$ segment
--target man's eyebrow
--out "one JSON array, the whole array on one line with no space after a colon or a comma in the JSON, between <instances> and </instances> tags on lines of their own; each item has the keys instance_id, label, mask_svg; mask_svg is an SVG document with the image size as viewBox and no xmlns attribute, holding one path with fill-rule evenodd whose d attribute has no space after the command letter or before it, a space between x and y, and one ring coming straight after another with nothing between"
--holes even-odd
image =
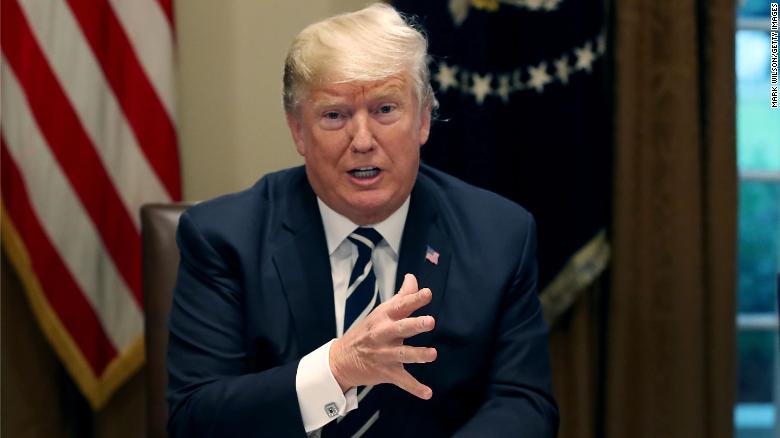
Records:
<instances>
[{"instance_id":1,"label":"man's eyebrow","mask_svg":"<svg viewBox=\"0 0 780 438\"><path fill-rule=\"evenodd\" d=\"M397 85L388 85L388 86L373 90L369 91L368 97L372 99L392 97L395 98L402 97L404 93L402 88Z\"/></svg>"},{"instance_id":2,"label":"man's eyebrow","mask_svg":"<svg viewBox=\"0 0 780 438\"><path fill-rule=\"evenodd\" d=\"M331 92L327 89L323 89L318 91L320 95L312 99L312 107L315 111L319 111L324 108L341 106L348 102L349 98L343 96L336 92ZM366 98L372 100L391 98L396 99L400 99L404 96L404 91L402 87L396 84L390 84L379 87L373 88L366 91Z\"/></svg>"},{"instance_id":3,"label":"man's eyebrow","mask_svg":"<svg viewBox=\"0 0 780 438\"><path fill-rule=\"evenodd\" d=\"M343 106L348 102L348 98L337 93L332 93L327 90L321 90L317 93L316 97L312 96L311 101L313 111L320 111L326 108Z\"/></svg>"},{"instance_id":4,"label":"man's eyebrow","mask_svg":"<svg viewBox=\"0 0 780 438\"><path fill-rule=\"evenodd\" d=\"M323 98L318 98L313 101L313 108L318 109L329 107L333 107L337 106L342 105L346 102L346 99L340 98L335 98L325 97Z\"/></svg>"}]
</instances>

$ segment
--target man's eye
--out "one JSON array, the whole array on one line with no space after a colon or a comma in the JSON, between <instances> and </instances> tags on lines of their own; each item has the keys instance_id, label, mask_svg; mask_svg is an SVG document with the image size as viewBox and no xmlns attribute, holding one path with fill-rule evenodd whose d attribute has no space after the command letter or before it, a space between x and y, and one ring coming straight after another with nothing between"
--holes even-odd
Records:
<instances>
[{"instance_id":1,"label":"man's eye","mask_svg":"<svg viewBox=\"0 0 780 438\"><path fill-rule=\"evenodd\" d=\"M319 121L319 125L324 129L330 130L334 130L339 129L344 126L348 116L344 113L338 110L333 110L331 111L322 111L321 117Z\"/></svg>"},{"instance_id":2,"label":"man's eye","mask_svg":"<svg viewBox=\"0 0 780 438\"><path fill-rule=\"evenodd\" d=\"M378 112L382 114L386 114L390 113L395 109L395 105L387 104L386 104L379 107Z\"/></svg>"},{"instance_id":3,"label":"man's eye","mask_svg":"<svg viewBox=\"0 0 780 438\"><path fill-rule=\"evenodd\" d=\"M337 112L333 111L329 111L324 114L324 118L331 120L337 120L340 118L340 114Z\"/></svg>"}]
</instances>

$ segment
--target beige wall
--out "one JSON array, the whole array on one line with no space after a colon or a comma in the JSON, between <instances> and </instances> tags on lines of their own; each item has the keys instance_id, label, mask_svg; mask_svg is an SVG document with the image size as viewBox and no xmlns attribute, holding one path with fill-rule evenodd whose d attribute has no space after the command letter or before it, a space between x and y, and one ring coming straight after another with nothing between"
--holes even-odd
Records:
<instances>
[{"instance_id":1,"label":"beige wall","mask_svg":"<svg viewBox=\"0 0 780 438\"><path fill-rule=\"evenodd\" d=\"M254 0L187 0L176 3L178 58L178 125L185 201L201 200L242 189L250 185L266 172L303 163L295 150L287 129L281 104L281 80L284 56L293 36L309 23L334 14L359 9L369 0L278 0L274 1Z\"/></svg>"}]
</instances>

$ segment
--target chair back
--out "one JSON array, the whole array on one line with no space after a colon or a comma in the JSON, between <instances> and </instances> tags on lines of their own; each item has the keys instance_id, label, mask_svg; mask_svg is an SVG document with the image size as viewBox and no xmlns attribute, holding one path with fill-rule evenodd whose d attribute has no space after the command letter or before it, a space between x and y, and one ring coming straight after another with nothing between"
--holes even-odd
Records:
<instances>
[{"instance_id":1,"label":"chair back","mask_svg":"<svg viewBox=\"0 0 780 438\"><path fill-rule=\"evenodd\" d=\"M146 384L146 420L147 438L163 438L167 436L166 429L168 410L165 394L167 383L166 360L168 337L167 317L170 309L179 261L179 253L175 238L176 231L180 215L193 204L178 203L174 204L146 204L141 209L141 221L143 272L143 282L145 322Z\"/></svg>"}]
</instances>

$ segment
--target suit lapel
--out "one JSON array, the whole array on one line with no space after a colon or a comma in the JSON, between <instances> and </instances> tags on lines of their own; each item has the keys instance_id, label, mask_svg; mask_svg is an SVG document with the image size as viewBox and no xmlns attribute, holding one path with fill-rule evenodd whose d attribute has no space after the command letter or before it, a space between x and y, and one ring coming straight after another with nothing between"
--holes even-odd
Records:
<instances>
[{"instance_id":1,"label":"suit lapel","mask_svg":"<svg viewBox=\"0 0 780 438\"><path fill-rule=\"evenodd\" d=\"M417 278L420 288L429 287L433 293L432 303L414 312L412 316L430 315L436 318L445 295L448 271L452 255L450 250L449 239L438 208L438 200L432 184L425 175L419 175L411 196L409 212L403 234L396 279L396 290L400 289L405 273L413 273ZM404 342L409 345L430 346L431 342L432 332L420 334ZM436 263L427 259L426 254L428 248L439 255Z\"/></svg>"},{"instance_id":2,"label":"suit lapel","mask_svg":"<svg viewBox=\"0 0 780 438\"><path fill-rule=\"evenodd\" d=\"M277 238L277 246L273 259L289 304L300 347L299 356L309 353L336 336L336 327L331 270L324 231L315 196L303 174L301 180L291 186L286 207L283 211L282 227Z\"/></svg>"}]
</instances>

